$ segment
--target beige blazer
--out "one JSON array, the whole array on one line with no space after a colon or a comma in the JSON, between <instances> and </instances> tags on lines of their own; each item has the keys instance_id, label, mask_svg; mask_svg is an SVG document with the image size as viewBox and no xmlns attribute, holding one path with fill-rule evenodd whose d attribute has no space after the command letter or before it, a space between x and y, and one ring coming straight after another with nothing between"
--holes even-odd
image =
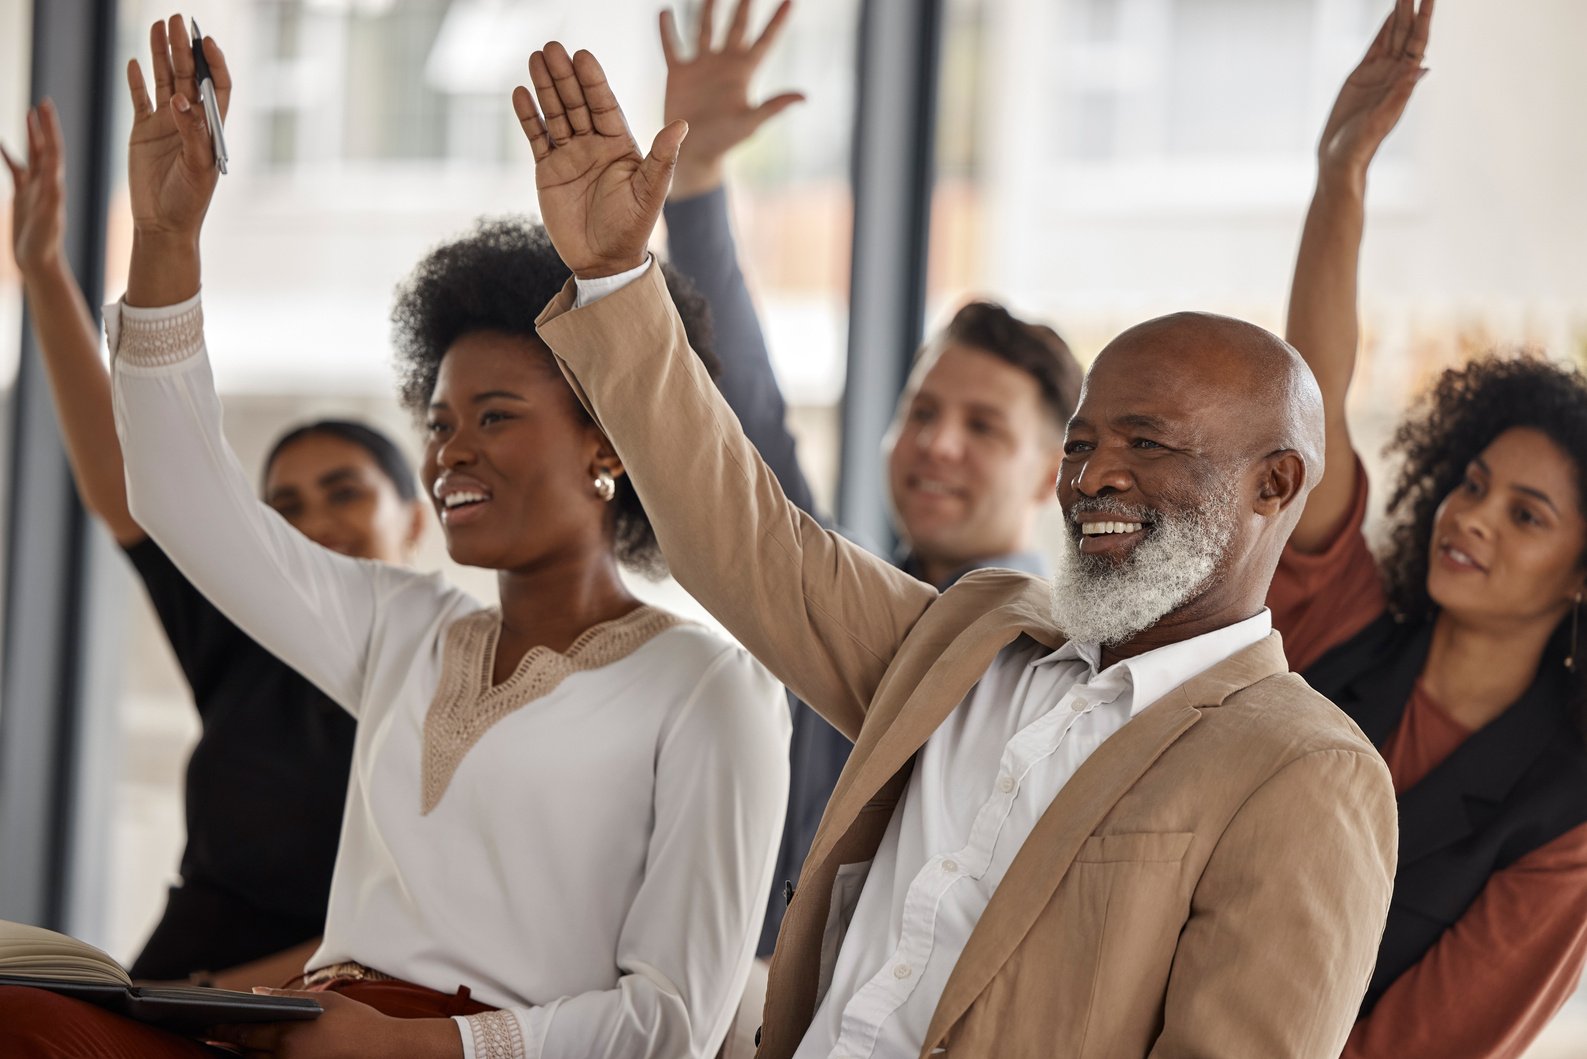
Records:
<instances>
[{"instance_id":1,"label":"beige blazer","mask_svg":"<svg viewBox=\"0 0 1587 1059\"><path fill-rule=\"evenodd\" d=\"M1057 1057L1337 1057L1358 1011L1386 916L1396 851L1396 802L1386 766L1353 723L1288 669L1277 633L1164 695L1101 746L1054 798L996 890L945 987L919 1055L1045 1059ZM1048 583L1010 570L972 572L942 595L820 526L788 503L691 351L655 266L642 278L591 306L572 310L572 284L541 314L539 331L621 457L653 522L675 576L793 691L856 741L803 869L772 959L760 1057L780 1059L792 1055L814 1015L858 890L848 872L834 901L839 868L871 859L907 779L913 757L1007 644L1024 635L1054 648L1066 639L1051 623Z\"/></svg>"}]
</instances>

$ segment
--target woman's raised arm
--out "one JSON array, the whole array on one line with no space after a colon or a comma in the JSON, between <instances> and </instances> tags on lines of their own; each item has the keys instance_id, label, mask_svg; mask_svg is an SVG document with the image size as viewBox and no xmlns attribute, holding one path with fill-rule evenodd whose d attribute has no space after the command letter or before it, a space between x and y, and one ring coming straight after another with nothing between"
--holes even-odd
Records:
<instances>
[{"instance_id":1,"label":"woman's raised arm","mask_svg":"<svg viewBox=\"0 0 1587 1059\"><path fill-rule=\"evenodd\" d=\"M84 505L104 523L118 544L131 547L146 536L128 511L121 454L113 420L109 375L99 352L99 332L65 256L64 159L60 126L53 103L47 100L28 113L26 163L4 156L13 183L12 224L13 253L23 280L32 325L42 356L69 462Z\"/></svg>"},{"instance_id":2,"label":"woman's raised arm","mask_svg":"<svg viewBox=\"0 0 1587 1059\"><path fill-rule=\"evenodd\" d=\"M1358 265L1364 226L1364 205L1367 171L1380 145L1397 123L1426 68L1422 67L1435 0L1398 0L1364 57L1342 85L1319 142L1317 186L1305 221L1293 279L1285 337L1300 352L1316 376L1324 397L1327 420L1326 466L1323 479L1311 495L1290 541L1302 552L1320 551L1337 529L1354 497L1356 460L1345 409L1360 338L1357 315Z\"/></svg>"}]
</instances>

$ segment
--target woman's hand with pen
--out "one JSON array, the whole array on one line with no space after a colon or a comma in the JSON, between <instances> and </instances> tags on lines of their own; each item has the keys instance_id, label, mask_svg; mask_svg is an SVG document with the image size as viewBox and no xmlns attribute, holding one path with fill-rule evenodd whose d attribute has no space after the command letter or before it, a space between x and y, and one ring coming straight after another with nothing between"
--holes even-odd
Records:
<instances>
[{"instance_id":1,"label":"woman's hand with pen","mask_svg":"<svg viewBox=\"0 0 1587 1059\"><path fill-rule=\"evenodd\" d=\"M150 36L154 97L151 101L142 68L135 58L126 67L134 121L128 151L129 185L134 225L134 242L127 294L128 304L147 307L175 304L196 294L199 286L199 233L219 176L212 141L195 77L195 64L185 22L180 14L152 26ZM210 37L201 42L223 118L229 105L231 77L222 51Z\"/></svg>"}]
</instances>

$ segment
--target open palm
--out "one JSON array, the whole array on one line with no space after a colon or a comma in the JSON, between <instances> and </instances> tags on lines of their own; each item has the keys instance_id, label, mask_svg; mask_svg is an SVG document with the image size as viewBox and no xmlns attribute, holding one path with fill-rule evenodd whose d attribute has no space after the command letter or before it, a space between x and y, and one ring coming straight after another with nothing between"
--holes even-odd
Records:
<instances>
[{"instance_id":1,"label":"open palm","mask_svg":"<svg viewBox=\"0 0 1587 1059\"><path fill-rule=\"evenodd\" d=\"M1344 83L1328 119L1319 147L1319 164L1326 170L1361 179L1384 139L1400 119L1417 82L1425 71L1421 64L1428 43L1434 0L1421 0L1419 10L1414 0L1398 0L1363 58Z\"/></svg>"},{"instance_id":2,"label":"open palm","mask_svg":"<svg viewBox=\"0 0 1587 1059\"><path fill-rule=\"evenodd\" d=\"M47 100L27 115L28 150L25 164L6 154L4 160L13 181L12 228L13 251L19 268L25 272L46 266L62 257L65 224L64 167L60 126L53 103Z\"/></svg>"},{"instance_id":3,"label":"open palm","mask_svg":"<svg viewBox=\"0 0 1587 1059\"><path fill-rule=\"evenodd\" d=\"M687 124L675 121L659 133L648 156L641 155L596 57L583 50L570 58L561 44L552 42L532 55L529 64L534 97L522 85L513 92L514 109L531 145L536 164L536 183L543 222L563 262L580 278L612 275L636 267L644 262L649 239L660 213Z\"/></svg>"},{"instance_id":4,"label":"open palm","mask_svg":"<svg viewBox=\"0 0 1587 1059\"><path fill-rule=\"evenodd\" d=\"M200 102L194 64L183 16L175 15L167 22L154 23L150 38L155 94L152 104L137 60L129 62L127 73L134 114L128 149L129 186L134 225L140 231L196 235L219 179ZM211 38L205 38L204 47L222 117L228 109L232 81L223 56Z\"/></svg>"}]
</instances>

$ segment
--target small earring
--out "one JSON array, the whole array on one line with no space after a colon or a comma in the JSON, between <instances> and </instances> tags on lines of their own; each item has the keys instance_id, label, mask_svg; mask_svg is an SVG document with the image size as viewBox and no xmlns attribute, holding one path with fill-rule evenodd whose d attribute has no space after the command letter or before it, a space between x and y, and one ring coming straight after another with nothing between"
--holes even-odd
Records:
<instances>
[{"instance_id":1,"label":"small earring","mask_svg":"<svg viewBox=\"0 0 1587 1059\"><path fill-rule=\"evenodd\" d=\"M1564 663L1567 670L1573 673L1577 670L1575 656L1577 652L1580 610L1583 600L1583 593L1578 590L1572 611L1572 622L1571 629L1570 650Z\"/></svg>"},{"instance_id":2,"label":"small earring","mask_svg":"<svg viewBox=\"0 0 1587 1059\"><path fill-rule=\"evenodd\" d=\"M610 470L604 467L598 467L595 472L593 478L593 484L596 495L604 502L611 502L615 497L616 490L614 478Z\"/></svg>"}]
</instances>

